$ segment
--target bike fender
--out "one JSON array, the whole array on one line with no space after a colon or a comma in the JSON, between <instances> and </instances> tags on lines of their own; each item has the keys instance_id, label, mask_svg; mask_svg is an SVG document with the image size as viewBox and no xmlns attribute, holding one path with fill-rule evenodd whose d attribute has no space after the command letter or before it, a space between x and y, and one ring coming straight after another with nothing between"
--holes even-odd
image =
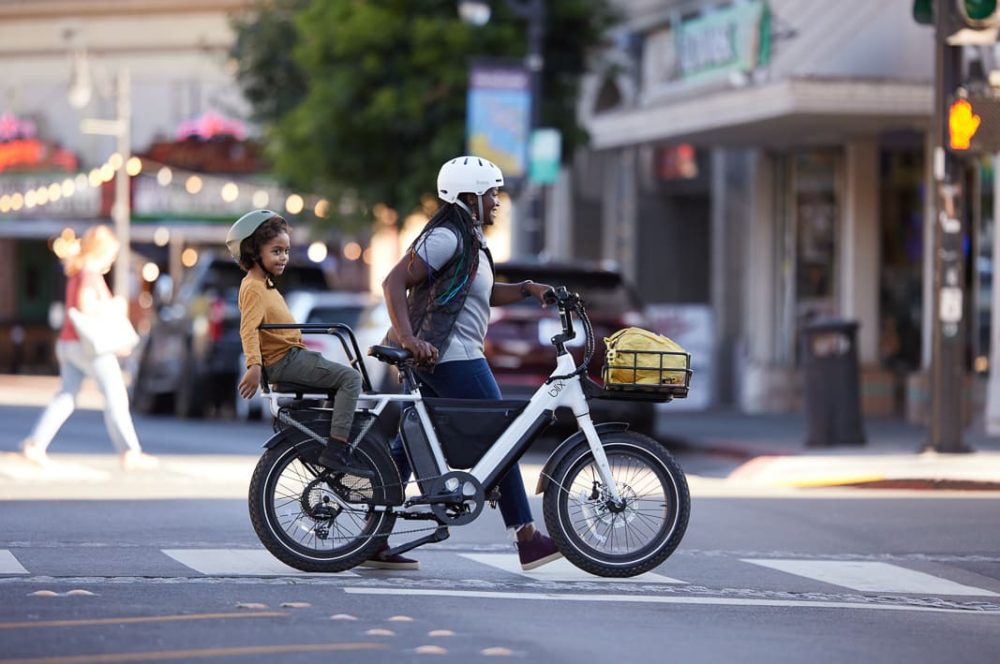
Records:
<instances>
[{"instance_id":1,"label":"bike fender","mask_svg":"<svg viewBox=\"0 0 1000 664\"><path fill-rule=\"evenodd\" d=\"M312 419L299 422L320 436L325 437L329 435L329 418L317 417ZM263 449L271 449L277 445L290 433L295 432L295 429L289 427L280 430L273 434L263 445Z\"/></svg>"},{"instance_id":2,"label":"bike fender","mask_svg":"<svg viewBox=\"0 0 1000 664\"><path fill-rule=\"evenodd\" d=\"M535 493L540 495L546 488L551 474L572 448L582 442L587 442L583 431L578 430L566 439L552 452L540 473ZM623 431L628 430L630 424L623 422L609 422L605 423L595 424L595 428L598 433Z\"/></svg>"}]
</instances>

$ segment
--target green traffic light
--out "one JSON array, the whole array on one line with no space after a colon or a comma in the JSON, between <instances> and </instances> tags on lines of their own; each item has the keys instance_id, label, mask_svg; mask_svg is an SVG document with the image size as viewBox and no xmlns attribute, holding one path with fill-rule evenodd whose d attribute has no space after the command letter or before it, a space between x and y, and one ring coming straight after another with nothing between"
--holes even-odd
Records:
<instances>
[{"instance_id":1,"label":"green traffic light","mask_svg":"<svg viewBox=\"0 0 1000 664\"><path fill-rule=\"evenodd\" d=\"M969 19L976 20L983 20L989 18L994 15L997 10L997 0L963 0L964 8L966 15Z\"/></svg>"}]
</instances>

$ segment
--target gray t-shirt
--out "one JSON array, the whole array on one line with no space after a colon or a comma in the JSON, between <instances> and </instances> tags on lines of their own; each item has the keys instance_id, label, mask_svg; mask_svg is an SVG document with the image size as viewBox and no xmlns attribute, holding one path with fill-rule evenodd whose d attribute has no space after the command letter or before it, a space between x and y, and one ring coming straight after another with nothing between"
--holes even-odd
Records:
<instances>
[{"instance_id":1,"label":"gray t-shirt","mask_svg":"<svg viewBox=\"0 0 1000 664\"><path fill-rule=\"evenodd\" d=\"M485 251L480 250L478 269L468 293L463 309L459 313L453 329L445 348L439 348L439 363L454 361L485 358L484 343L490 316L489 300L493 286L493 274ZM417 247L417 254L434 272L438 271L453 257L458 245L458 239L452 231L446 228L439 227L432 230L422 239ZM480 225L474 228L483 248L487 246Z\"/></svg>"}]
</instances>

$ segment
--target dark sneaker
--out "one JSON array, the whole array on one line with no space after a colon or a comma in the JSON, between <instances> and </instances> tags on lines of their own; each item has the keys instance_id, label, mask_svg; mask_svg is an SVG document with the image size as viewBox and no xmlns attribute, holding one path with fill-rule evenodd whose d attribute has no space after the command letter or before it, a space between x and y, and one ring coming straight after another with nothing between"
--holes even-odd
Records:
<instances>
[{"instance_id":1,"label":"dark sneaker","mask_svg":"<svg viewBox=\"0 0 1000 664\"><path fill-rule=\"evenodd\" d=\"M318 458L318 462L326 467L339 472L365 478L371 478L375 477L375 471L360 467L351 459L346 455L345 444L338 441L330 441L326 446Z\"/></svg>"},{"instance_id":2,"label":"dark sneaker","mask_svg":"<svg viewBox=\"0 0 1000 664\"><path fill-rule=\"evenodd\" d=\"M532 539L526 542L516 542L522 570L529 571L562 557L554 542L548 537L536 531Z\"/></svg>"},{"instance_id":3,"label":"dark sneaker","mask_svg":"<svg viewBox=\"0 0 1000 664\"><path fill-rule=\"evenodd\" d=\"M398 554L392 555L386 555L389 549L388 546L384 546L374 555L368 560L359 565L368 568L394 570L419 570L419 561Z\"/></svg>"}]
</instances>

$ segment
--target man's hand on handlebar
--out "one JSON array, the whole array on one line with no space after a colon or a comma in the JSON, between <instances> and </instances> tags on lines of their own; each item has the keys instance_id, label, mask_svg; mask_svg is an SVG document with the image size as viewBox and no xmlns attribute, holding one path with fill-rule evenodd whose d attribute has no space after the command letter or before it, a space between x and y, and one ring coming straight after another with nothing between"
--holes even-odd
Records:
<instances>
[{"instance_id":1,"label":"man's hand on handlebar","mask_svg":"<svg viewBox=\"0 0 1000 664\"><path fill-rule=\"evenodd\" d=\"M438 349L428 342L421 340L414 336L408 336L400 340L401 346L412 353L416 364L435 364L438 359Z\"/></svg>"}]
</instances>

